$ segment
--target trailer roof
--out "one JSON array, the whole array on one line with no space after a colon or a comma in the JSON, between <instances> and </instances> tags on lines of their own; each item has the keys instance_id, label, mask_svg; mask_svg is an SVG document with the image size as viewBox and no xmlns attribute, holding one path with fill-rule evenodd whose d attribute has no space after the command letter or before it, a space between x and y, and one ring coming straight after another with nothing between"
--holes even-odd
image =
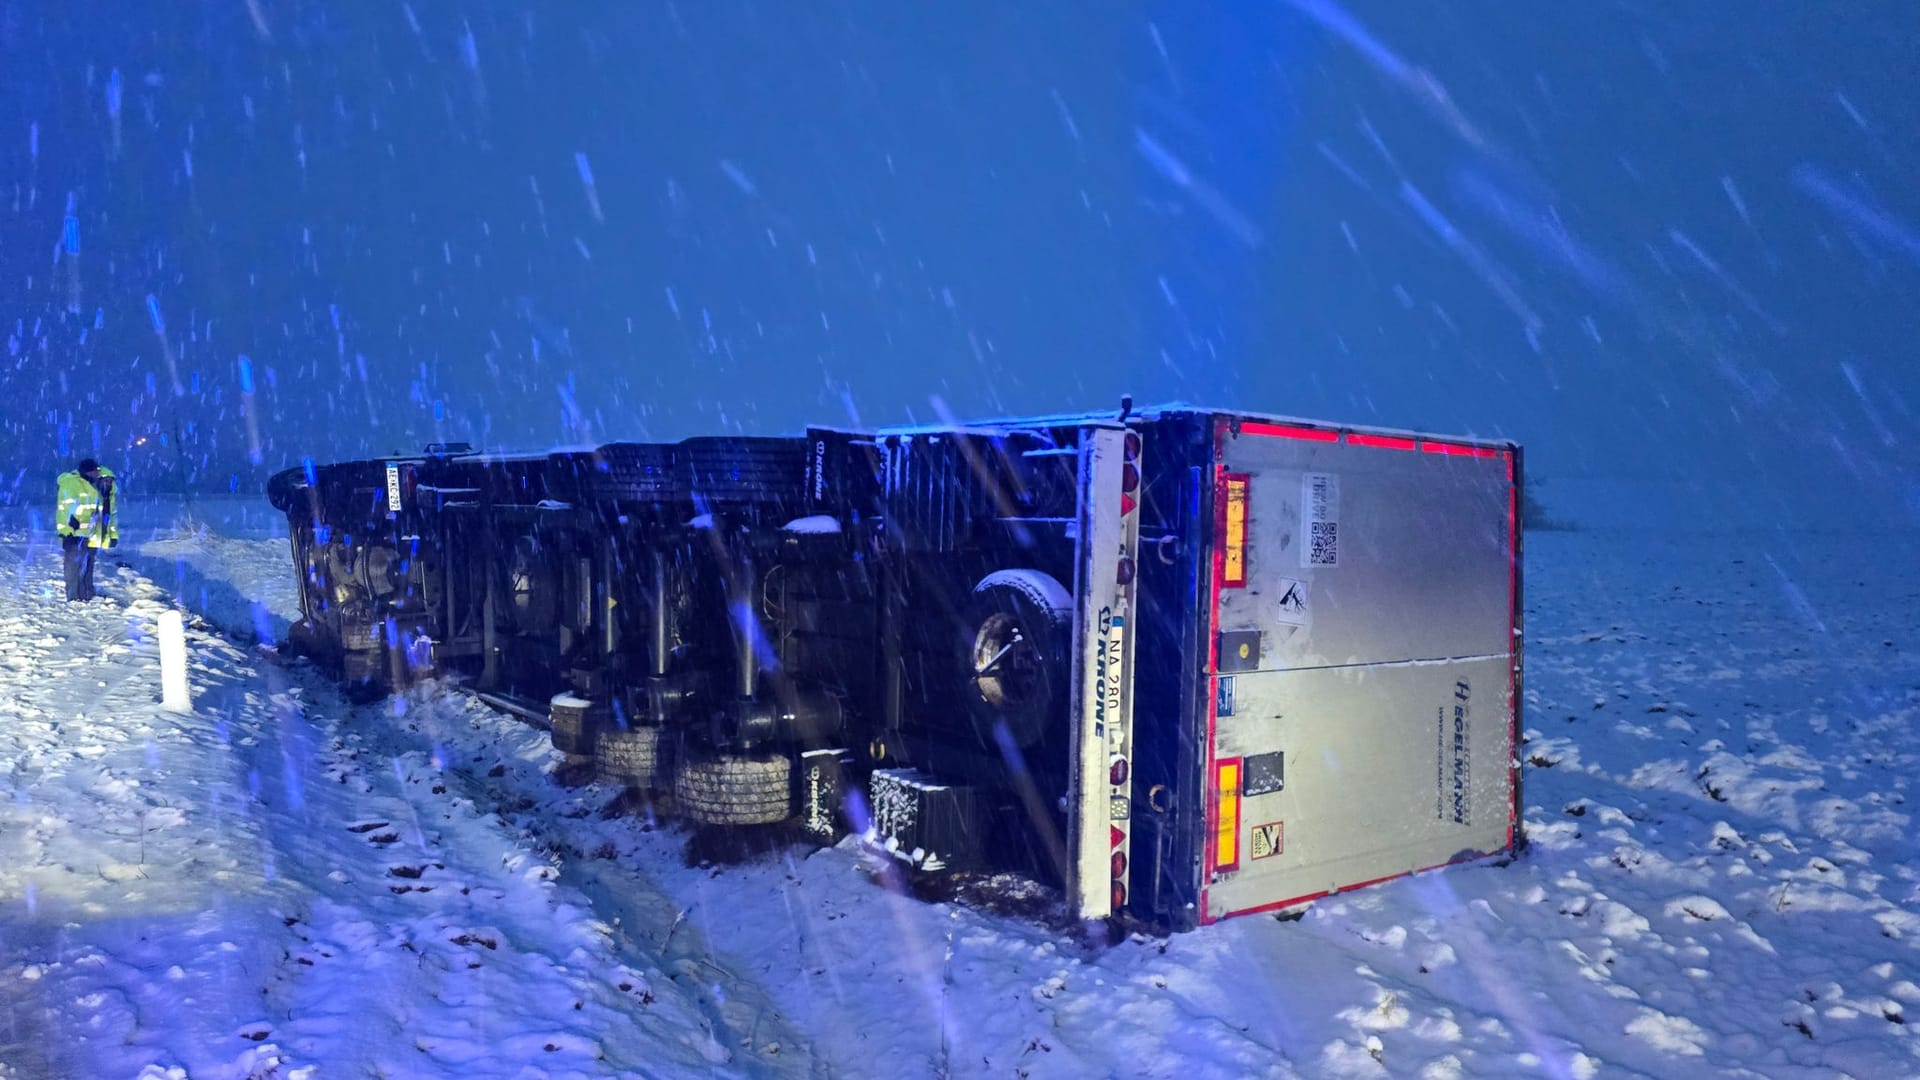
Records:
<instances>
[{"instance_id":1,"label":"trailer roof","mask_svg":"<svg viewBox=\"0 0 1920 1080\"><path fill-rule=\"evenodd\" d=\"M1130 418L1153 418L1184 414L1231 418L1244 421L1338 433L1429 441L1494 450L1518 450L1517 441L1366 425L1346 424L1287 415L1176 402L1134 407ZM1121 420L1118 409L1078 412L953 421L946 423L857 428L832 425L814 425L811 429L863 435L914 435L964 431L994 433L1042 427L1117 426ZM474 450L444 455L392 455L362 460L366 463L422 463L437 457L456 458L485 464L542 461L554 454L594 454L599 446L564 446L542 451L523 452ZM303 465L281 470L289 474L303 472Z\"/></svg>"},{"instance_id":2,"label":"trailer roof","mask_svg":"<svg viewBox=\"0 0 1920 1080\"><path fill-rule=\"evenodd\" d=\"M1364 425L1346 424L1278 414L1214 407L1182 402L1134 407L1129 417L1157 417L1182 414L1206 415L1336 432L1433 441L1492 449L1515 449L1519 445L1513 440ZM993 432L1035 427L1101 425L1114 425L1120 422L1120 412L1116 409L1102 412L1084 412L975 420L957 420L951 423L893 426L874 429L874 433L886 435L931 434L954 431L974 431ZM851 429L826 428L830 430L859 430Z\"/></svg>"}]
</instances>

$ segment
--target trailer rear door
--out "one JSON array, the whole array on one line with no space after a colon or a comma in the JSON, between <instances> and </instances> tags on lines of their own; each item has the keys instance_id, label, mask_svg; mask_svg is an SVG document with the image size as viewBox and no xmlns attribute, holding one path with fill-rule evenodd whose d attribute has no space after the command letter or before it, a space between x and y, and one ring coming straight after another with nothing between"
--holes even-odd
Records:
<instances>
[{"instance_id":1,"label":"trailer rear door","mask_svg":"<svg viewBox=\"0 0 1920 1080\"><path fill-rule=\"evenodd\" d=\"M1208 833L1201 875L1201 922L1277 907L1512 847L1516 825L1515 700L1519 677L1517 449L1310 428L1267 422L1221 420L1217 425L1211 643L1204 673L1212 688L1205 765Z\"/></svg>"}]
</instances>

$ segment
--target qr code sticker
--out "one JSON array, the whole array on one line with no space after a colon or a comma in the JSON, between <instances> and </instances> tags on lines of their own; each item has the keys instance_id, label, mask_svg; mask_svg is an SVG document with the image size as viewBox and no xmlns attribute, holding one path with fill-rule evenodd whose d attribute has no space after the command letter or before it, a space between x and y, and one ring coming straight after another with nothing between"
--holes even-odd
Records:
<instances>
[{"instance_id":1,"label":"qr code sticker","mask_svg":"<svg viewBox=\"0 0 1920 1080\"><path fill-rule=\"evenodd\" d=\"M1338 538L1336 522L1311 522L1310 527L1310 545L1309 560L1311 565L1320 566L1337 566Z\"/></svg>"},{"instance_id":2,"label":"qr code sticker","mask_svg":"<svg viewBox=\"0 0 1920 1080\"><path fill-rule=\"evenodd\" d=\"M1308 473L1303 478L1301 508L1307 543L1301 547L1302 565L1308 568L1338 566L1339 481L1334 475Z\"/></svg>"}]
</instances>

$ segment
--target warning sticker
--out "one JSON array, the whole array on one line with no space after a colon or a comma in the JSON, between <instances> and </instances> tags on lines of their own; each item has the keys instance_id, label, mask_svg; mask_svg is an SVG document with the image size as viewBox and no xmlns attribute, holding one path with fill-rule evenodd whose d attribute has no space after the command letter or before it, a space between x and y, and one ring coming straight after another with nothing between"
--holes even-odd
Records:
<instances>
[{"instance_id":1,"label":"warning sticker","mask_svg":"<svg viewBox=\"0 0 1920 1080\"><path fill-rule=\"evenodd\" d=\"M1276 620L1282 624L1302 626L1308 621L1310 588L1308 581L1283 577L1279 581Z\"/></svg>"},{"instance_id":2,"label":"warning sticker","mask_svg":"<svg viewBox=\"0 0 1920 1080\"><path fill-rule=\"evenodd\" d=\"M1303 476L1301 516L1305 542L1300 545L1302 566L1306 568L1339 566L1339 478L1329 474L1308 473Z\"/></svg>"},{"instance_id":3,"label":"warning sticker","mask_svg":"<svg viewBox=\"0 0 1920 1080\"><path fill-rule=\"evenodd\" d=\"M1253 827L1251 841L1251 858L1257 860L1283 853L1284 847L1284 822L1274 822Z\"/></svg>"}]
</instances>

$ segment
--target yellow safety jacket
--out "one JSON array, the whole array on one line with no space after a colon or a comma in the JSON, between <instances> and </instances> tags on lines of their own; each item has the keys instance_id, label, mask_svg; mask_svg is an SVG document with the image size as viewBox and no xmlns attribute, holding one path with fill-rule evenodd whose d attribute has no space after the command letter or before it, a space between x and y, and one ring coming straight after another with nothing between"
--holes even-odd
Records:
<instances>
[{"instance_id":1,"label":"yellow safety jacket","mask_svg":"<svg viewBox=\"0 0 1920 1080\"><path fill-rule=\"evenodd\" d=\"M76 471L69 471L58 476L57 532L61 537L80 536L93 548L105 547L118 540L119 491L117 483L111 486L111 495L103 496L102 491ZM114 475L108 468L100 467L100 477L111 479Z\"/></svg>"}]
</instances>

